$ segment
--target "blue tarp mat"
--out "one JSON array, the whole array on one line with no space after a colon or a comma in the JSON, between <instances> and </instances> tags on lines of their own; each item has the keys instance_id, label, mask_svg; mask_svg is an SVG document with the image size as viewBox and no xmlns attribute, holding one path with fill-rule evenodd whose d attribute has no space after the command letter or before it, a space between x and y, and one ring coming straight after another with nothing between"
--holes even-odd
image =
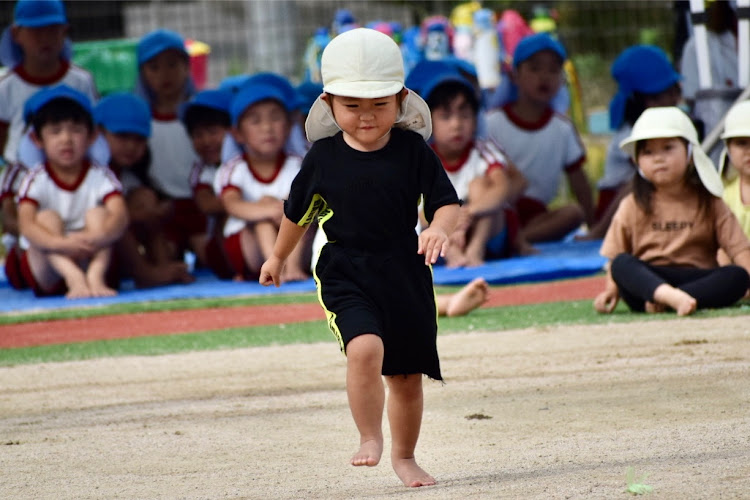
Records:
<instances>
[{"instance_id":1,"label":"blue tarp mat","mask_svg":"<svg viewBox=\"0 0 750 500\"><path fill-rule=\"evenodd\" d=\"M301 293L315 291L314 280L285 284L279 288L262 286L254 282L220 281L208 272L197 272L197 280L191 284L172 285L148 289L135 289L131 282L125 282L117 296L113 297L68 300L63 297L36 298L30 290L18 291L11 289L4 276L0 274L0 313L88 307L125 303L151 302L178 299L248 296L275 293ZM451 269L436 265L433 270L435 285L457 285L464 284L481 275L491 284L505 284L560 279L595 274L601 270L607 260L598 254L602 241L577 242L570 241L535 245L541 252L535 255L492 261L478 267Z\"/></svg>"}]
</instances>

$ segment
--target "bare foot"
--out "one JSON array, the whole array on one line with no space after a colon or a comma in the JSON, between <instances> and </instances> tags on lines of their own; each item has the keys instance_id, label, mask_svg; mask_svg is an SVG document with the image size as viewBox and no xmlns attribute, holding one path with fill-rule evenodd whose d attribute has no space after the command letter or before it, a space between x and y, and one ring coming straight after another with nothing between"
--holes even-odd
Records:
<instances>
[{"instance_id":1,"label":"bare foot","mask_svg":"<svg viewBox=\"0 0 750 500\"><path fill-rule=\"evenodd\" d=\"M383 449L383 445L382 441L374 440L368 440L361 443L358 451L351 459L351 465L356 466L366 466L370 467L375 466L379 463Z\"/></svg>"},{"instance_id":2,"label":"bare foot","mask_svg":"<svg viewBox=\"0 0 750 500\"><path fill-rule=\"evenodd\" d=\"M104 283L92 283L90 286L91 296L96 297L103 297L116 296L117 292L115 289L111 288Z\"/></svg>"},{"instance_id":3,"label":"bare foot","mask_svg":"<svg viewBox=\"0 0 750 500\"><path fill-rule=\"evenodd\" d=\"M446 267L451 268L455 268L464 267L467 263L467 259L466 255L462 252L456 249L451 249L449 246L449 250L446 254L445 259Z\"/></svg>"},{"instance_id":4,"label":"bare foot","mask_svg":"<svg viewBox=\"0 0 750 500\"><path fill-rule=\"evenodd\" d=\"M415 487L428 486L436 484L436 480L419 466L416 462L414 458L392 458L392 464L394 470L405 486L410 487Z\"/></svg>"},{"instance_id":5,"label":"bare foot","mask_svg":"<svg viewBox=\"0 0 750 500\"><path fill-rule=\"evenodd\" d=\"M667 284L663 284L658 286L654 292L654 301L670 307L676 311L679 316L686 316L692 314L697 308L697 300L682 290Z\"/></svg>"},{"instance_id":6,"label":"bare foot","mask_svg":"<svg viewBox=\"0 0 750 500\"><path fill-rule=\"evenodd\" d=\"M68 290L65 296L67 299L88 298L92 296L91 291L86 283L76 283L74 284L68 284Z\"/></svg>"},{"instance_id":7,"label":"bare foot","mask_svg":"<svg viewBox=\"0 0 750 500\"><path fill-rule=\"evenodd\" d=\"M303 281L308 279L309 275L300 268L294 267L286 266L281 274L281 280L283 283L297 281Z\"/></svg>"},{"instance_id":8,"label":"bare foot","mask_svg":"<svg viewBox=\"0 0 750 500\"><path fill-rule=\"evenodd\" d=\"M473 280L451 297L446 312L448 317L464 315L477 308L488 300L489 286L483 278L480 277Z\"/></svg>"}]
</instances>

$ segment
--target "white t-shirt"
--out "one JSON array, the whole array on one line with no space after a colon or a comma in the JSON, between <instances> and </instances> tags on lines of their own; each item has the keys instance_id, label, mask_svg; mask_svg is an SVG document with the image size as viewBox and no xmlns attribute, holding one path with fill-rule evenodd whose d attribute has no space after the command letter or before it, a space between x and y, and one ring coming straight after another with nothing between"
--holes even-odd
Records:
<instances>
[{"instance_id":1,"label":"white t-shirt","mask_svg":"<svg viewBox=\"0 0 750 500\"><path fill-rule=\"evenodd\" d=\"M511 111L511 104L490 111L487 116L487 132L490 139L501 145L508 158L515 164L528 180L528 187L523 196L538 200L546 205L558 194L563 172L574 170L582 165L585 159L585 148L573 123L565 116L555 112L550 108L537 123L526 123Z\"/></svg>"},{"instance_id":2,"label":"white t-shirt","mask_svg":"<svg viewBox=\"0 0 750 500\"><path fill-rule=\"evenodd\" d=\"M20 65L0 78L0 122L8 124L8 136L3 154L8 162L17 162L17 149L25 127L25 123L23 119L23 110L26 100L31 96L44 87L57 84L65 84L83 93L89 97L93 106L98 99L98 95L92 75L86 70L65 61L59 74L44 80L35 79L26 74Z\"/></svg>"},{"instance_id":3,"label":"white t-shirt","mask_svg":"<svg viewBox=\"0 0 750 500\"><path fill-rule=\"evenodd\" d=\"M615 189L631 180L636 169L629 155L619 147L619 143L630 135L632 128L628 123L624 123L613 135L608 146L603 175L597 184L598 189Z\"/></svg>"},{"instance_id":4,"label":"white t-shirt","mask_svg":"<svg viewBox=\"0 0 750 500\"><path fill-rule=\"evenodd\" d=\"M192 143L186 129L180 120L176 117L153 117L152 122L152 133L149 139L149 145L151 153L151 163L149 169L149 177L153 185L157 190L174 199L185 199L192 198L192 190L190 179L192 168L198 158L193 149Z\"/></svg>"},{"instance_id":5,"label":"white t-shirt","mask_svg":"<svg viewBox=\"0 0 750 500\"><path fill-rule=\"evenodd\" d=\"M479 140L475 142L466 152L466 156L454 165L449 165L441 158L444 168L460 199L465 200L468 198L470 183L475 179L483 176L492 169L497 168L503 169L507 168L507 159L500 147L490 140L484 141Z\"/></svg>"},{"instance_id":6,"label":"white t-shirt","mask_svg":"<svg viewBox=\"0 0 750 500\"><path fill-rule=\"evenodd\" d=\"M237 189L244 200L253 202L265 197L272 197L283 201L288 197L291 185L301 166L302 158L295 155L282 155L278 161L276 174L271 179L262 179L257 176L244 156L237 156L226 163L220 168L215 178L214 189L219 196L228 189ZM224 228L223 235L227 237L240 231L245 227L246 221L229 215Z\"/></svg>"},{"instance_id":7,"label":"white t-shirt","mask_svg":"<svg viewBox=\"0 0 750 500\"><path fill-rule=\"evenodd\" d=\"M67 185L62 182L46 164L40 164L30 170L24 178L17 195L17 202L30 201L36 204L39 210L51 210L57 212L63 220L65 233L84 229L86 212L92 208L103 205L110 196L122 194L121 184L110 169L97 164L86 164L78 180L73 184ZM23 248L27 248L28 244L23 237L21 241Z\"/></svg>"}]
</instances>

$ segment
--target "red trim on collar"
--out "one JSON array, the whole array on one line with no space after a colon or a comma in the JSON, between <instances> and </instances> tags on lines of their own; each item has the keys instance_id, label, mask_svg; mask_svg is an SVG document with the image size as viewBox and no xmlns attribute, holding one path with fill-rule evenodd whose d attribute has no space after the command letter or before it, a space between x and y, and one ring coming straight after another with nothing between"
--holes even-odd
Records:
<instances>
[{"instance_id":1,"label":"red trim on collar","mask_svg":"<svg viewBox=\"0 0 750 500\"><path fill-rule=\"evenodd\" d=\"M50 85L57 82L63 78L70 68L70 62L62 59L60 61L61 65L58 71L54 74L48 77L42 78L30 75L23 67L23 63L18 64L13 70L21 79L30 84L40 86Z\"/></svg>"},{"instance_id":2,"label":"red trim on collar","mask_svg":"<svg viewBox=\"0 0 750 500\"><path fill-rule=\"evenodd\" d=\"M152 118L157 121L162 121L166 122L171 121L177 121L178 117L177 113L160 113L152 109Z\"/></svg>"},{"instance_id":3,"label":"red trim on collar","mask_svg":"<svg viewBox=\"0 0 750 500\"><path fill-rule=\"evenodd\" d=\"M539 119L533 122L526 121L515 113L512 108L513 103L507 103L502 108L512 123L518 127L525 130L533 131L541 129L548 123L554 114L554 110L548 107Z\"/></svg>"},{"instance_id":4,"label":"red trim on collar","mask_svg":"<svg viewBox=\"0 0 750 500\"><path fill-rule=\"evenodd\" d=\"M67 184L61 180L50 166L46 160L44 166L45 170L56 185L60 188L67 191L74 191L78 189L84 180L91 166L90 160L84 160L81 170L79 175L73 183Z\"/></svg>"},{"instance_id":5,"label":"red trim on collar","mask_svg":"<svg viewBox=\"0 0 750 500\"><path fill-rule=\"evenodd\" d=\"M277 157L274 174L268 178L263 178L254 170L251 162L247 154L243 152L243 157L247 165L249 170L255 179L262 183L267 184L271 184L278 176L287 158L287 154L282 150Z\"/></svg>"},{"instance_id":6,"label":"red trim on collar","mask_svg":"<svg viewBox=\"0 0 750 500\"><path fill-rule=\"evenodd\" d=\"M434 143L431 144L432 148L435 152L440 160L445 170L452 173L460 170L464 166L467 161L469 157L471 152L475 145L474 141L470 141L467 145L460 158L456 161L452 163L445 160L438 151Z\"/></svg>"}]
</instances>

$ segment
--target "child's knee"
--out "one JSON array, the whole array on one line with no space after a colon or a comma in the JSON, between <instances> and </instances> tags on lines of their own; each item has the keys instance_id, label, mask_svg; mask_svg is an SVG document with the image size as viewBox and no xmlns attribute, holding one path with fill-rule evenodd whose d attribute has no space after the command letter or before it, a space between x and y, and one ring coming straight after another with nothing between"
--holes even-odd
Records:
<instances>
[{"instance_id":1,"label":"child's knee","mask_svg":"<svg viewBox=\"0 0 750 500\"><path fill-rule=\"evenodd\" d=\"M383 343L381 338L374 334L362 334L350 340L346 346L346 353L347 357L350 362L365 363L378 363L382 364L384 349Z\"/></svg>"},{"instance_id":2,"label":"child's knee","mask_svg":"<svg viewBox=\"0 0 750 500\"><path fill-rule=\"evenodd\" d=\"M59 213L51 210L40 210L36 215L36 220L38 224L54 234L64 234L64 223Z\"/></svg>"}]
</instances>

